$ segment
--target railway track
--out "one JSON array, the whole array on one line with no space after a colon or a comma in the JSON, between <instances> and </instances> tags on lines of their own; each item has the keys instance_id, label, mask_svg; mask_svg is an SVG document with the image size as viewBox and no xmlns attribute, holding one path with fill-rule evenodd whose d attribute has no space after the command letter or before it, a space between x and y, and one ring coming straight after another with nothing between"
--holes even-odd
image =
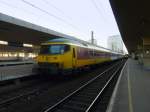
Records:
<instances>
[{"instance_id":1,"label":"railway track","mask_svg":"<svg viewBox=\"0 0 150 112\"><path fill-rule=\"evenodd\" d=\"M123 67L124 61L121 62L109 68L105 71L94 78L70 94L60 101L54 105L47 108L44 112L86 112L93 111L93 107L95 110L95 104L101 96L101 98L103 98L103 104L100 105L103 106L102 109L101 107L102 111L104 111L104 107L103 109L104 105L106 109L106 102L104 100L107 100L107 102L109 101L108 96L110 96L109 94L104 97L104 94L103 94L106 90L107 92L109 87L110 89L110 85L116 85L111 83L114 83L114 80L117 80L117 76L119 76L119 73L122 67Z\"/></svg>"},{"instance_id":2,"label":"railway track","mask_svg":"<svg viewBox=\"0 0 150 112\"><path fill-rule=\"evenodd\" d=\"M0 98L5 100L0 100L0 107L7 105L6 106L10 103L18 100L19 100L19 99L27 97L31 95L37 95L47 90L50 86L54 86L54 83L47 82L43 82L43 83L40 82L38 83L42 85L39 85L35 86L35 85L32 87L30 87L26 88L28 87L24 88L28 90L25 91L17 92L16 95L12 95L12 97L8 98L5 98L6 95L4 95L4 99L2 96L2 98ZM11 94L9 95L11 96Z\"/></svg>"},{"instance_id":3,"label":"railway track","mask_svg":"<svg viewBox=\"0 0 150 112\"><path fill-rule=\"evenodd\" d=\"M14 108L12 105L13 104L14 106L14 104L19 106L20 104L21 103L23 102L21 101L25 101L26 104L28 101L31 102L30 100L27 100L31 98L31 101L33 96L36 98L36 97L40 97L46 94L50 94L49 93L51 89L49 85L45 86L43 86L39 88L35 89L34 89L31 91L25 92L27 93L22 93L18 95L2 101L0 103L0 112L2 109L2 112L9 111L9 109ZM115 69L115 67L114 64L109 65L113 67L111 67L103 72L104 73L98 72L101 73L101 75L101 76L94 75L97 76L96 78L92 79L93 81L96 80L97 80L97 78L102 76L102 74L106 74L105 72L109 72L110 71L109 69L113 70L115 72L117 67L117 65ZM46 111L44 112L48 112L52 110L48 110L51 108L47 108L47 107L48 106L44 106L44 104L42 104L40 108L42 109L37 112L41 112L41 110L45 110ZM25 107L26 108L29 108L27 107L22 105L22 106L19 107L23 108L20 110L23 111ZM102 83L100 85L104 84L103 85L107 82L103 81L99 81ZM55 83L53 88L55 88L55 85L58 85L58 88L60 88L58 84ZM81 98L82 101L82 96L87 92L82 92L84 93L80 96ZM56 102L51 104L51 106L57 102L59 101L58 99ZM91 90L89 90L88 94L89 93L90 96L90 92L91 94L94 94L89 91ZM106 77L106 79L110 78L111 74L110 76ZM34 104L34 106L35 108L37 104L32 103ZM17 111L11 111L14 112L18 112L19 110L15 110ZM86 81L85 81L81 84L83 85ZM34 109L32 110L31 108L31 112L35 110ZM49 95L50 99L52 96ZM69 78L69 81L70 82L73 82L71 81L70 80ZM88 80L88 83L92 81L90 80L89 82ZM94 93L97 91L93 91ZM79 104L81 103L83 102L79 102ZM74 103L77 102L76 100ZM95 73L96 74L94 71L93 74ZM81 82L83 80L82 78ZM96 83L99 84L99 82ZM66 96L68 94L67 92ZM67 110L66 110L67 112L69 111ZM105 66L104 68L106 68ZM111 71L110 73L112 73ZM46 108L46 109L44 108L46 107ZM63 82L62 83L63 85ZM88 87L88 84L87 85ZM86 98L86 95L85 96ZM83 100L84 102L84 99Z\"/></svg>"}]
</instances>

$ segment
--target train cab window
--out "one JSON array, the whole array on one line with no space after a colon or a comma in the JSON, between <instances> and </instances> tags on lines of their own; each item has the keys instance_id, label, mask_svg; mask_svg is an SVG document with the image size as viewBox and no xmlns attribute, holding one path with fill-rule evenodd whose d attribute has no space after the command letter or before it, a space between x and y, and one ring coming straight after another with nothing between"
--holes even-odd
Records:
<instances>
[{"instance_id":1,"label":"train cab window","mask_svg":"<svg viewBox=\"0 0 150 112\"><path fill-rule=\"evenodd\" d=\"M40 50L40 54L64 54L66 52L70 50L70 46L69 45L65 45L59 44L61 45L57 44L59 45L55 44L57 45L43 45Z\"/></svg>"},{"instance_id":2,"label":"train cab window","mask_svg":"<svg viewBox=\"0 0 150 112\"><path fill-rule=\"evenodd\" d=\"M64 53L64 49L63 46L59 45L51 45L49 48L50 55L51 54L63 54Z\"/></svg>"},{"instance_id":3,"label":"train cab window","mask_svg":"<svg viewBox=\"0 0 150 112\"><path fill-rule=\"evenodd\" d=\"M64 52L66 52L70 50L70 46L68 45L64 45Z\"/></svg>"}]
</instances>

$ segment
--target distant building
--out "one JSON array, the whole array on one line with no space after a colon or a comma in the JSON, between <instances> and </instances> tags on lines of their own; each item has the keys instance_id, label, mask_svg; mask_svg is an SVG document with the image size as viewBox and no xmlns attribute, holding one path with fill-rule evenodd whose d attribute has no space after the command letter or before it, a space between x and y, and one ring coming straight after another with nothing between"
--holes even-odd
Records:
<instances>
[{"instance_id":1,"label":"distant building","mask_svg":"<svg viewBox=\"0 0 150 112\"><path fill-rule=\"evenodd\" d=\"M123 43L122 39L120 35L115 35L108 37L107 44L108 49L110 49L114 51L123 53Z\"/></svg>"}]
</instances>

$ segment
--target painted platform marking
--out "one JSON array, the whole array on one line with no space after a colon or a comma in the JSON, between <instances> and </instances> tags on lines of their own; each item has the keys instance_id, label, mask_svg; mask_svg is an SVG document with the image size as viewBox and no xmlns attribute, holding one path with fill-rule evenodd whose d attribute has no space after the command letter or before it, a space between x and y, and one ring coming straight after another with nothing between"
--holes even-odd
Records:
<instances>
[{"instance_id":1,"label":"painted platform marking","mask_svg":"<svg viewBox=\"0 0 150 112\"><path fill-rule=\"evenodd\" d=\"M128 88L128 92L129 98L128 96L129 104L129 112L133 112L133 105L132 100L131 87L130 77L129 74L130 76L129 69L130 67L128 66L130 66L128 62L127 70L127 74Z\"/></svg>"}]
</instances>

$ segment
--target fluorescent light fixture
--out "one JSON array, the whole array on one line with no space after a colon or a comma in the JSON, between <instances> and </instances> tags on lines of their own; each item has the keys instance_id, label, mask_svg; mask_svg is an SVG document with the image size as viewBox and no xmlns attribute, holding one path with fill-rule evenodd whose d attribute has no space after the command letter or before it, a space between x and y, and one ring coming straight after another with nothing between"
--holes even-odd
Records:
<instances>
[{"instance_id":1,"label":"fluorescent light fixture","mask_svg":"<svg viewBox=\"0 0 150 112\"><path fill-rule=\"evenodd\" d=\"M8 45L8 42L6 41L1 41L0 39L0 44L4 45Z\"/></svg>"},{"instance_id":2,"label":"fluorescent light fixture","mask_svg":"<svg viewBox=\"0 0 150 112\"><path fill-rule=\"evenodd\" d=\"M33 47L33 45L31 44L23 44L24 47Z\"/></svg>"}]
</instances>

